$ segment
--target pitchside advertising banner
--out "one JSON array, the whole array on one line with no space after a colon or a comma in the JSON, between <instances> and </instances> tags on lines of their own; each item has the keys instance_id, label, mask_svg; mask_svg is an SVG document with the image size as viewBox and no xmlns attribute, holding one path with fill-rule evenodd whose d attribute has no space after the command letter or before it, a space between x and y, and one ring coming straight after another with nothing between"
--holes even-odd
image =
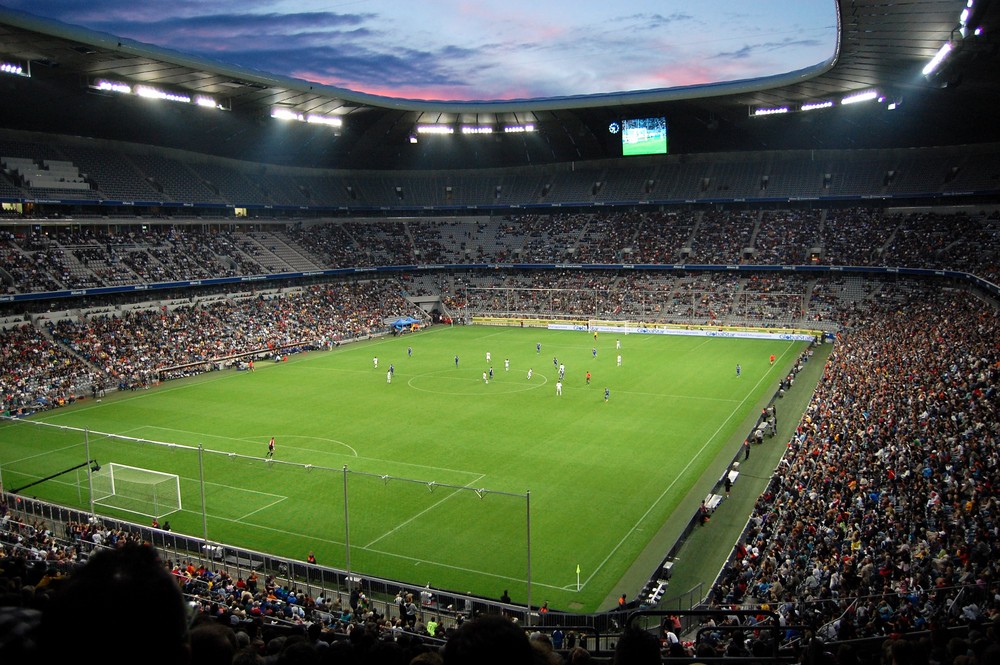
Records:
<instances>
[{"instance_id":1,"label":"pitchside advertising banner","mask_svg":"<svg viewBox=\"0 0 1000 665\"><path fill-rule=\"evenodd\" d=\"M687 328L675 328L634 325L613 326L609 325L594 325L588 326L575 323L550 323L547 327L552 330L564 330L619 333L624 334L642 334L677 335L733 338L756 339L776 339L788 341L800 341L811 342L817 339L822 333L779 331L772 332Z\"/></svg>"}]
</instances>

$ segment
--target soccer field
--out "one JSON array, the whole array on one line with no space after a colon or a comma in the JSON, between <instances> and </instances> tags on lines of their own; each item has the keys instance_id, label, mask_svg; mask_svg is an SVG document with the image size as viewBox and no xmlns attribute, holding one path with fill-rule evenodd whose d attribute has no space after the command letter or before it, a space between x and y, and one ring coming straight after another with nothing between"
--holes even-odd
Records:
<instances>
[{"instance_id":1,"label":"soccer field","mask_svg":"<svg viewBox=\"0 0 1000 665\"><path fill-rule=\"evenodd\" d=\"M8 490L87 461L87 452L104 467L113 463L179 475L183 508L166 516L175 531L200 536L203 531L202 490L209 539L301 560L312 550L321 564L344 568L349 551L351 571L496 598L506 588L517 603L526 601L529 566L533 602L547 600L552 607L595 611L725 445L735 454L744 433L737 428L772 394L805 345L800 342L632 334L625 336L579 332L475 326L434 328L406 336L345 345L331 351L302 354L282 363L258 362L255 372L221 371L41 414L38 420L89 431L41 428L15 422L0 424L0 472ZM26 494L68 505L88 507L86 472L78 470L34 486ZM148 518L100 506L97 511L148 525ZM170 446L103 437L97 431L177 445ZM565 365L562 396L556 396L559 362ZM273 463L264 459L271 436L277 442Z\"/></svg>"}]
</instances>

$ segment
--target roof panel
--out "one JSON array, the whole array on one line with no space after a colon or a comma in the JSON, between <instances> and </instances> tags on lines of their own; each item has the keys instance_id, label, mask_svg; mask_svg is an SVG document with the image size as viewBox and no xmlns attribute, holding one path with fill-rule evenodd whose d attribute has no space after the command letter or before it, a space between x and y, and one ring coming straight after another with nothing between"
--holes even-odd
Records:
<instances>
[{"instance_id":1,"label":"roof panel","mask_svg":"<svg viewBox=\"0 0 1000 665\"><path fill-rule=\"evenodd\" d=\"M954 60L961 65L930 85L919 72L955 31L964 2L953 0L894 2L840 0L840 49L834 62L824 71L794 73L780 79L589 99L570 98L542 103L460 104L416 102L375 98L265 73L213 64L154 48L126 47L106 35L82 31L69 34L0 8L0 54L31 62L32 79L3 80L5 95L17 105L6 114L5 128L63 133L146 143L266 162L279 154L286 163L337 168L447 168L520 165L616 157L614 139L606 132L610 119L664 114L671 127L671 147L686 152L792 147L802 147L810 141L835 141L837 136L821 137L825 123L838 128L834 110L823 111L804 133L795 118L749 118L749 108L839 97L872 87L894 98L907 98L921 117L898 113L885 131L885 121L869 109L871 129L854 129L844 145L863 147L945 144L1000 139L1000 129L980 119L994 115L1000 95L994 71L997 66L998 3L985 4L986 37L961 49ZM177 110L150 118L132 100L103 98L87 88L88 79L116 76L176 90L212 94L232 108L221 116L198 109ZM414 147L408 140L416 123L461 122L499 125L515 121L536 123L538 131L531 135L489 137L496 145L426 140ZM278 127L268 118L271 105L292 105L298 112L344 115L346 123L339 136L316 134L319 129ZM321 152L316 151L316 136L329 136ZM281 150L267 150L280 140ZM851 126L858 128L856 111Z\"/></svg>"}]
</instances>

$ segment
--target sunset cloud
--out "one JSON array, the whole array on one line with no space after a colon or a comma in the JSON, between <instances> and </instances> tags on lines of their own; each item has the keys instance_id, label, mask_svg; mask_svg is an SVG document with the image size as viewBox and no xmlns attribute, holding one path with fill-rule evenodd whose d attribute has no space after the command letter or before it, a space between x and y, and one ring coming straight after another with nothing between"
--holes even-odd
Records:
<instances>
[{"instance_id":1,"label":"sunset cloud","mask_svg":"<svg viewBox=\"0 0 1000 665\"><path fill-rule=\"evenodd\" d=\"M576 96L659 89L773 75L818 64L833 55L836 33L834 2L801 2L797 0L765 0L750 11L744 3L715 1L645 0L628 3L628 13L618 14L614 3L438 0L431 2L391 0L358 0L333 3L317 0L220 0L213 2L178 0L167 3L137 3L125 0L46 0L5 0L5 6L100 32L242 67L372 94L411 98L451 100L492 100Z\"/></svg>"}]
</instances>

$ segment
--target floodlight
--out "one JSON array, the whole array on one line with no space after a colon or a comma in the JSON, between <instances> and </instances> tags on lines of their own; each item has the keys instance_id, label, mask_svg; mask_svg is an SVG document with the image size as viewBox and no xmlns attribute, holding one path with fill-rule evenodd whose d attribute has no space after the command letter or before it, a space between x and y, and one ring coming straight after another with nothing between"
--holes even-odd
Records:
<instances>
[{"instance_id":1,"label":"floodlight","mask_svg":"<svg viewBox=\"0 0 1000 665\"><path fill-rule=\"evenodd\" d=\"M342 122L341 118L333 116L325 116L317 114L310 114L304 119L307 123L327 125L327 126L338 127L338 128L342 126Z\"/></svg>"},{"instance_id":2,"label":"floodlight","mask_svg":"<svg viewBox=\"0 0 1000 665\"><path fill-rule=\"evenodd\" d=\"M100 79L96 83L95 88L102 91L119 93L124 94L131 94L132 90L130 86L124 83Z\"/></svg>"},{"instance_id":3,"label":"floodlight","mask_svg":"<svg viewBox=\"0 0 1000 665\"><path fill-rule=\"evenodd\" d=\"M219 106L213 98L201 95L195 97L195 104L201 107L210 108L219 108Z\"/></svg>"},{"instance_id":4,"label":"floodlight","mask_svg":"<svg viewBox=\"0 0 1000 665\"><path fill-rule=\"evenodd\" d=\"M0 72L8 74L28 77L31 75L27 73L22 65L5 61L0 63Z\"/></svg>"},{"instance_id":5,"label":"floodlight","mask_svg":"<svg viewBox=\"0 0 1000 665\"><path fill-rule=\"evenodd\" d=\"M925 77L928 77L936 71L951 52L953 48L951 42L946 42L939 50L927 65L923 68L922 73Z\"/></svg>"},{"instance_id":6,"label":"floodlight","mask_svg":"<svg viewBox=\"0 0 1000 665\"><path fill-rule=\"evenodd\" d=\"M191 97L186 95L164 91L147 85L138 85L134 90L135 94L141 97L152 99L184 103L191 103Z\"/></svg>"},{"instance_id":7,"label":"floodlight","mask_svg":"<svg viewBox=\"0 0 1000 665\"><path fill-rule=\"evenodd\" d=\"M462 126L461 129L462 134L490 134L493 132L493 128L490 126Z\"/></svg>"},{"instance_id":8,"label":"floodlight","mask_svg":"<svg viewBox=\"0 0 1000 665\"><path fill-rule=\"evenodd\" d=\"M800 108L801 111L807 111L833 107L834 103L830 100L820 102L816 102L803 104Z\"/></svg>"},{"instance_id":9,"label":"floodlight","mask_svg":"<svg viewBox=\"0 0 1000 665\"><path fill-rule=\"evenodd\" d=\"M849 95L841 100L841 105L846 105L876 100L879 97L878 92L874 91L867 91L865 92Z\"/></svg>"},{"instance_id":10,"label":"floodlight","mask_svg":"<svg viewBox=\"0 0 1000 665\"><path fill-rule=\"evenodd\" d=\"M419 125L415 128L418 134L428 134L449 135L454 133L454 128L447 125Z\"/></svg>"},{"instance_id":11,"label":"floodlight","mask_svg":"<svg viewBox=\"0 0 1000 665\"><path fill-rule=\"evenodd\" d=\"M967 37L972 26L976 26L973 31L973 34L977 36L981 34L981 26L975 25L980 22L984 13L984 3L981 2L977 4L972 0L968 0L966 6L960 14L958 30L963 39Z\"/></svg>"},{"instance_id":12,"label":"floodlight","mask_svg":"<svg viewBox=\"0 0 1000 665\"><path fill-rule=\"evenodd\" d=\"M504 133L521 133L532 132L536 131L534 124L530 124L520 125L504 126Z\"/></svg>"},{"instance_id":13,"label":"floodlight","mask_svg":"<svg viewBox=\"0 0 1000 665\"><path fill-rule=\"evenodd\" d=\"M753 116L759 116L789 113L788 107L784 106L783 107L769 108L759 108L754 111Z\"/></svg>"},{"instance_id":14,"label":"floodlight","mask_svg":"<svg viewBox=\"0 0 1000 665\"><path fill-rule=\"evenodd\" d=\"M288 108L282 107L273 107L271 111L271 117L274 118L284 120L294 120L301 121L305 118L303 116Z\"/></svg>"}]
</instances>

